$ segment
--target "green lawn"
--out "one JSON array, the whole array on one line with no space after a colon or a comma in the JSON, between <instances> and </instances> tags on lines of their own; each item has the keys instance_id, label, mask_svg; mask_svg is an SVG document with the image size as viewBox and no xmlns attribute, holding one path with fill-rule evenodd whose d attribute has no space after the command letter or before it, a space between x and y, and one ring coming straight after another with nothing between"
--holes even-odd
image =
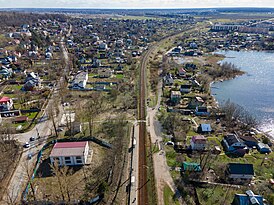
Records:
<instances>
[{"instance_id":1,"label":"green lawn","mask_svg":"<svg viewBox=\"0 0 274 205\"><path fill-rule=\"evenodd\" d=\"M174 199L174 193L167 184L166 186L165 184L164 191L164 204L167 205L179 205L179 201L176 199Z\"/></svg>"},{"instance_id":2,"label":"green lawn","mask_svg":"<svg viewBox=\"0 0 274 205\"><path fill-rule=\"evenodd\" d=\"M124 77L124 75L122 74L117 74L116 77L118 79L123 79Z\"/></svg>"}]
</instances>

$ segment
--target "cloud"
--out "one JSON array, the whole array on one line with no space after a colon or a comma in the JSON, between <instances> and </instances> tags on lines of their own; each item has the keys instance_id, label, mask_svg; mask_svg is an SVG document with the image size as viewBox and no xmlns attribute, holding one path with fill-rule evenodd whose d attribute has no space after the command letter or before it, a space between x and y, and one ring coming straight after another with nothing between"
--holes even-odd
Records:
<instances>
[{"instance_id":1,"label":"cloud","mask_svg":"<svg viewBox=\"0 0 274 205\"><path fill-rule=\"evenodd\" d=\"M2 8L20 8L24 7L29 8L41 8L50 7L55 8L59 7L84 8L176 8L211 7L270 7L274 7L274 1L272 0L218 0L0 0L0 4Z\"/></svg>"}]
</instances>

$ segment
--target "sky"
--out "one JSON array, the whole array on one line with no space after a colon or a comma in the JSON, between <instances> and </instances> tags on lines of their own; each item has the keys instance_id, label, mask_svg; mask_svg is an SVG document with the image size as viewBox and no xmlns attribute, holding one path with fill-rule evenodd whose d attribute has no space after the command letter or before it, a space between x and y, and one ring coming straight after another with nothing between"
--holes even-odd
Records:
<instances>
[{"instance_id":1,"label":"sky","mask_svg":"<svg viewBox=\"0 0 274 205\"><path fill-rule=\"evenodd\" d=\"M199 8L222 7L274 7L274 0L0 0L0 8Z\"/></svg>"}]
</instances>

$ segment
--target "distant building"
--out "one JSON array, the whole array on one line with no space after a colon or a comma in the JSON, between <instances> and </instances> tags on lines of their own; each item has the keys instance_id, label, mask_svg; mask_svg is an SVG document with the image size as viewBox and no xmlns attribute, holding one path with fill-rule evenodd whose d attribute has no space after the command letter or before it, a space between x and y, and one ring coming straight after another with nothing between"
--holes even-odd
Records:
<instances>
[{"instance_id":1,"label":"distant building","mask_svg":"<svg viewBox=\"0 0 274 205\"><path fill-rule=\"evenodd\" d=\"M50 157L50 161L52 164L56 161L57 161L59 166L69 166L82 165L86 164L89 152L89 146L87 141L82 141L84 142L57 142L54 146L51 152Z\"/></svg>"},{"instance_id":2,"label":"distant building","mask_svg":"<svg viewBox=\"0 0 274 205\"><path fill-rule=\"evenodd\" d=\"M241 26L242 25L228 25L220 24L216 24L212 26L211 29L213 31L238 31Z\"/></svg>"},{"instance_id":3,"label":"distant building","mask_svg":"<svg viewBox=\"0 0 274 205\"><path fill-rule=\"evenodd\" d=\"M209 124L200 124L198 127L197 132L203 134L207 134L212 132L211 125Z\"/></svg>"},{"instance_id":4,"label":"distant building","mask_svg":"<svg viewBox=\"0 0 274 205\"><path fill-rule=\"evenodd\" d=\"M247 193L245 194L235 194L234 199L231 205L264 205L264 198L260 195L256 195L250 190L249 190L245 192Z\"/></svg>"},{"instance_id":5,"label":"distant building","mask_svg":"<svg viewBox=\"0 0 274 205\"><path fill-rule=\"evenodd\" d=\"M239 136L240 139L244 141L244 142L247 146L252 148L253 147L258 145L258 140L254 137L250 135L246 136Z\"/></svg>"},{"instance_id":6,"label":"distant building","mask_svg":"<svg viewBox=\"0 0 274 205\"><path fill-rule=\"evenodd\" d=\"M98 72L98 76L101 78L108 78L112 76L113 71L110 69L99 69Z\"/></svg>"},{"instance_id":7,"label":"distant building","mask_svg":"<svg viewBox=\"0 0 274 205\"><path fill-rule=\"evenodd\" d=\"M13 100L11 98L7 97L2 97L0 100L0 110L1 112L6 111L8 111L12 109L13 105Z\"/></svg>"},{"instance_id":8,"label":"distant building","mask_svg":"<svg viewBox=\"0 0 274 205\"><path fill-rule=\"evenodd\" d=\"M202 170L200 165L196 163L184 162L183 161L182 170L184 172L201 172Z\"/></svg>"},{"instance_id":9,"label":"distant building","mask_svg":"<svg viewBox=\"0 0 274 205\"><path fill-rule=\"evenodd\" d=\"M201 135L197 136L193 136L190 143L191 143L191 149L194 150L204 150L206 147L207 141L205 137Z\"/></svg>"},{"instance_id":10,"label":"distant building","mask_svg":"<svg viewBox=\"0 0 274 205\"><path fill-rule=\"evenodd\" d=\"M173 104L177 104L180 103L181 98L181 94L180 91L171 91L171 101Z\"/></svg>"},{"instance_id":11,"label":"distant building","mask_svg":"<svg viewBox=\"0 0 274 205\"><path fill-rule=\"evenodd\" d=\"M180 90L182 93L187 93L191 92L191 89L192 85L190 84L183 84L185 85L181 85Z\"/></svg>"},{"instance_id":12,"label":"distant building","mask_svg":"<svg viewBox=\"0 0 274 205\"><path fill-rule=\"evenodd\" d=\"M225 136L222 142L223 145L225 150L228 152L237 154L239 156L244 156L244 155L246 152L246 145L234 134L229 134Z\"/></svg>"},{"instance_id":13,"label":"distant building","mask_svg":"<svg viewBox=\"0 0 274 205\"><path fill-rule=\"evenodd\" d=\"M270 153L271 151L270 147L266 144L260 142L259 144L258 142L257 149L261 154Z\"/></svg>"},{"instance_id":14,"label":"distant building","mask_svg":"<svg viewBox=\"0 0 274 205\"><path fill-rule=\"evenodd\" d=\"M72 83L72 89L85 89L86 87L86 86L88 79L88 73L86 72L80 72L82 73L78 73L75 77Z\"/></svg>"},{"instance_id":15,"label":"distant building","mask_svg":"<svg viewBox=\"0 0 274 205\"><path fill-rule=\"evenodd\" d=\"M226 172L226 176L227 176L229 180L239 181L251 181L254 176L254 171L253 164L248 164L234 163L230 163L227 165Z\"/></svg>"}]
</instances>

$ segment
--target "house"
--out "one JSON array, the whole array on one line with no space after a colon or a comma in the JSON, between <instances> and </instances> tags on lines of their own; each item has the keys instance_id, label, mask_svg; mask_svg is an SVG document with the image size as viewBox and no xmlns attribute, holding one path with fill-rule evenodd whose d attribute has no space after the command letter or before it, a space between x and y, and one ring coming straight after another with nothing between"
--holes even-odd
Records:
<instances>
[{"instance_id":1,"label":"house","mask_svg":"<svg viewBox=\"0 0 274 205\"><path fill-rule=\"evenodd\" d=\"M209 124L200 124L198 127L197 132L203 134L207 134L211 132L212 132L211 125Z\"/></svg>"},{"instance_id":2,"label":"house","mask_svg":"<svg viewBox=\"0 0 274 205\"><path fill-rule=\"evenodd\" d=\"M181 98L181 94L180 91L171 91L171 101L173 104L177 104L180 103Z\"/></svg>"},{"instance_id":3,"label":"house","mask_svg":"<svg viewBox=\"0 0 274 205\"><path fill-rule=\"evenodd\" d=\"M201 166L197 163L195 163L183 162L182 169L183 172L188 172L186 171L191 172L200 172L202 171Z\"/></svg>"},{"instance_id":4,"label":"house","mask_svg":"<svg viewBox=\"0 0 274 205\"><path fill-rule=\"evenodd\" d=\"M229 180L234 180L239 181L243 180L247 180L251 181L254 176L254 171L253 164L249 164L233 163L232 163L227 164L227 165L225 173Z\"/></svg>"},{"instance_id":5,"label":"house","mask_svg":"<svg viewBox=\"0 0 274 205\"><path fill-rule=\"evenodd\" d=\"M250 135L245 135L247 136L239 136L239 137L247 146L251 148L258 145L258 140L254 137Z\"/></svg>"},{"instance_id":6,"label":"house","mask_svg":"<svg viewBox=\"0 0 274 205\"><path fill-rule=\"evenodd\" d=\"M186 72L183 68L179 68L178 71L178 75L181 77L185 77L186 76Z\"/></svg>"},{"instance_id":7,"label":"house","mask_svg":"<svg viewBox=\"0 0 274 205\"><path fill-rule=\"evenodd\" d=\"M196 107L199 107L200 105L200 107L204 105L204 100L200 97L194 97L196 98L191 98L190 103L189 101L188 108L191 109L196 109Z\"/></svg>"},{"instance_id":8,"label":"house","mask_svg":"<svg viewBox=\"0 0 274 205\"><path fill-rule=\"evenodd\" d=\"M0 76L1 74L3 78L7 78L11 77L13 72L11 68L8 68L4 66L2 66L0 72Z\"/></svg>"},{"instance_id":9,"label":"house","mask_svg":"<svg viewBox=\"0 0 274 205\"><path fill-rule=\"evenodd\" d=\"M190 84L183 84L185 85L181 85L180 90L182 93L187 93L191 92L191 89L192 85Z\"/></svg>"},{"instance_id":10,"label":"house","mask_svg":"<svg viewBox=\"0 0 274 205\"><path fill-rule=\"evenodd\" d=\"M89 145L87 141L82 141L84 142L57 142L54 146L51 152L50 157L50 161L52 164L57 160L59 166L67 166L82 165L86 164L89 152Z\"/></svg>"},{"instance_id":11,"label":"house","mask_svg":"<svg viewBox=\"0 0 274 205\"><path fill-rule=\"evenodd\" d=\"M236 154L238 156L244 156L246 152L246 145L239 139L237 135L233 134L227 134L222 141L222 145L223 145L225 150L230 153Z\"/></svg>"},{"instance_id":12,"label":"house","mask_svg":"<svg viewBox=\"0 0 274 205\"><path fill-rule=\"evenodd\" d=\"M74 89L85 89L88 79L88 73L86 72L81 72L77 74L74 79L72 83L72 84L71 88Z\"/></svg>"},{"instance_id":13,"label":"house","mask_svg":"<svg viewBox=\"0 0 274 205\"><path fill-rule=\"evenodd\" d=\"M97 68L101 66L101 61L98 59L96 58L92 60L92 66L93 68Z\"/></svg>"},{"instance_id":14,"label":"house","mask_svg":"<svg viewBox=\"0 0 274 205\"><path fill-rule=\"evenodd\" d=\"M1 112L6 111L8 111L12 109L13 105L13 100L11 98L7 97L5 97L5 96L1 98L0 101L0 110Z\"/></svg>"},{"instance_id":15,"label":"house","mask_svg":"<svg viewBox=\"0 0 274 205\"><path fill-rule=\"evenodd\" d=\"M209 116L210 114L208 111L207 107L203 106L197 106L195 110L195 115L198 116Z\"/></svg>"},{"instance_id":16,"label":"house","mask_svg":"<svg viewBox=\"0 0 274 205\"><path fill-rule=\"evenodd\" d=\"M268 145L261 142L260 141L257 145L257 149L261 154L270 153L271 151L270 147Z\"/></svg>"},{"instance_id":17,"label":"house","mask_svg":"<svg viewBox=\"0 0 274 205\"><path fill-rule=\"evenodd\" d=\"M191 149L194 150L204 150L206 147L207 142L206 138L202 135L198 135L200 136L193 136L190 143L191 145Z\"/></svg>"},{"instance_id":18,"label":"house","mask_svg":"<svg viewBox=\"0 0 274 205\"><path fill-rule=\"evenodd\" d=\"M264 205L264 198L260 195L256 195L250 190L249 190L245 192L247 193L245 194L235 194L233 201L231 205Z\"/></svg>"},{"instance_id":19,"label":"house","mask_svg":"<svg viewBox=\"0 0 274 205\"><path fill-rule=\"evenodd\" d=\"M164 84L167 86L169 86L173 85L174 81L173 76L172 78L172 74L166 74L163 79L164 80Z\"/></svg>"},{"instance_id":20,"label":"house","mask_svg":"<svg viewBox=\"0 0 274 205\"><path fill-rule=\"evenodd\" d=\"M109 69L99 69L98 72L98 76L101 78L108 78L112 76L113 71Z\"/></svg>"}]
</instances>

